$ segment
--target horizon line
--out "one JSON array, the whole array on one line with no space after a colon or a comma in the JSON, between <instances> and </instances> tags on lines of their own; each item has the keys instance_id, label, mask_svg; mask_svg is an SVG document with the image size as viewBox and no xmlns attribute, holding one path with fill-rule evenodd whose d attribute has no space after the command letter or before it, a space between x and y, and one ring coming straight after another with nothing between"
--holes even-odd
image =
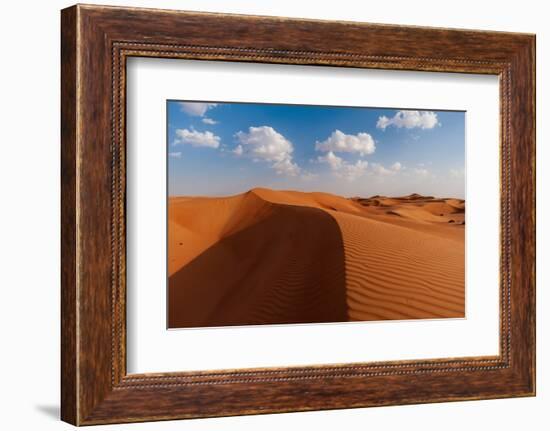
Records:
<instances>
[{"instance_id":1,"label":"horizon line","mask_svg":"<svg viewBox=\"0 0 550 431\"><path fill-rule=\"evenodd\" d=\"M423 194L414 192L412 193L401 195L392 195L376 194L365 197L359 195L347 196L324 191L310 191L308 192L300 190L286 189L276 189L264 187L254 187L242 192L223 195L195 195L173 194L167 194L167 198L176 198L180 197L195 198L229 198L253 192L255 190L263 190L279 192L288 192L310 194L318 193L342 197L346 199L366 199L389 198L404 198L413 196L417 196L422 198L441 199L457 199L465 201L465 198L443 195L445 196L438 196L434 194Z\"/></svg>"}]
</instances>

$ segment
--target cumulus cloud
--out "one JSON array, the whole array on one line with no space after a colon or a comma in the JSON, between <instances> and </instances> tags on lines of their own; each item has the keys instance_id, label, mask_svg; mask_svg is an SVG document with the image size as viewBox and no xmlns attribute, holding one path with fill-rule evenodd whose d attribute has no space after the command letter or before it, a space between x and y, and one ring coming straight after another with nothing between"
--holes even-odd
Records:
<instances>
[{"instance_id":1,"label":"cumulus cloud","mask_svg":"<svg viewBox=\"0 0 550 431\"><path fill-rule=\"evenodd\" d=\"M217 103L213 103L191 102L179 102L180 109L187 114L191 116L196 116L201 117L205 115L208 110L213 108L217 106Z\"/></svg>"},{"instance_id":2,"label":"cumulus cloud","mask_svg":"<svg viewBox=\"0 0 550 431\"><path fill-rule=\"evenodd\" d=\"M238 156L240 156L242 155L244 150L243 149L242 145L239 144L239 145L232 150L232 153Z\"/></svg>"},{"instance_id":3,"label":"cumulus cloud","mask_svg":"<svg viewBox=\"0 0 550 431\"><path fill-rule=\"evenodd\" d=\"M328 164L331 169L331 170L335 171L339 170L342 166L344 162L345 161L341 158L337 156L331 151L330 151L324 156L318 156L317 161L321 163L325 163Z\"/></svg>"},{"instance_id":4,"label":"cumulus cloud","mask_svg":"<svg viewBox=\"0 0 550 431\"><path fill-rule=\"evenodd\" d=\"M390 126L395 126L393 127L411 129L413 128L430 129L434 128L438 123L437 113L429 111L414 111L400 110L391 119L386 116L379 116L376 127L383 130Z\"/></svg>"},{"instance_id":5,"label":"cumulus cloud","mask_svg":"<svg viewBox=\"0 0 550 431\"><path fill-rule=\"evenodd\" d=\"M181 158L182 154L181 152L169 152L169 157L174 158Z\"/></svg>"},{"instance_id":6,"label":"cumulus cloud","mask_svg":"<svg viewBox=\"0 0 550 431\"><path fill-rule=\"evenodd\" d=\"M400 162L394 162L389 168L385 167L381 164L377 163L372 163L371 165L371 169L372 173L379 175L393 175L398 173L403 168Z\"/></svg>"},{"instance_id":7,"label":"cumulus cloud","mask_svg":"<svg viewBox=\"0 0 550 431\"><path fill-rule=\"evenodd\" d=\"M270 126L261 126L259 127L249 127L248 132L239 131L235 136L237 140L238 144L232 151L236 156L246 157L258 162L261 161L271 163L271 167L280 175L297 176L301 171L300 167L293 161L292 154L294 150L292 143Z\"/></svg>"},{"instance_id":8,"label":"cumulus cloud","mask_svg":"<svg viewBox=\"0 0 550 431\"><path fill-rule=\"evenodd\" d=\"M380 175L390 175L394 173L394 172L386 168L382 165L377 163L373 163L371 166L373 171L373 173Z\"/></svg>"},{"instance_id":9,"label":"cumulus cloud","mask_svg":"<svg viewBox=\"0 0 550 431\"><path fill-rule=\"evenodd\" d=\"M343 178L349 181L353 181L364 175L368 166L368 161L359 160L354 163L347 162L339 156L335 155L333 151L329 151L323 156L318 156L317 161L320 163L326 163L334 174L338 177Z\"/></svg>"},{"instance_id":10,"label":"cumulus cloud","mask_svg":"<svg viewBox=\"0 0 550 431\"><path fill-rule=\"evenodd\" d=\"M202 118L202 122L209 125L213 125L218 124L218 121L212 119L207 117L203 117L205 118Z\"/></svg>"},{"instance_id":11,"label":"cumulus cloud","mask_svg":"<svg viewBox=\"0 0 550 431\"><path fill-rule=\"evenodd\" d=\"M396 162L390 166L390 168L391 170L396 172L401 170L402 168L402 166L400 162Z\"/></svg>"},{"instance_id":12,"label":"cumulus cloud","mask_svg":"<svg viewBox=\"0 0 550 431\"><path fill-rule=\"evenodd\" d=\"M425 177L429 175L430 174L428 170L424 168L416 168L412 171L416 174L420 176Z\"/></svg>"},{"instance_id":13,"label":"cumulus cloud","mask_svg":"<svg viewBox=\"0 0 550 431\"><path fill-rule=\"evenodd\" d=\"M359 133L356 135L349 135L344 133L339 130L334 130L330 136L325 140L321 142L317 141L314 148L318 151L327 152L331 151L334 152L340 152L359 153L361 156L374 153L376 148L374 140L370 134L366 133Z\"/></svg>"},{"instance_id":14,"label":"cumulus cloud","mask_svg":"<svg viewBox=\"0 0 550 431\"><path fill-rule=\"evenodd\" d=\"M221 137L214 135L211 131L201 132L191 129L178 129L174 132L176 136L173 142L173 145L190 145L194 147L200 147L219 148Z\"/></svg>"},{"instance_id":15,"label":"cumulus cloud","mask_svg":"<svg viewBox=\"0 0 550 431\"><path fill-rule=\"evenodd\" d=\"M352 181L364 175L366 170L368 166L368 161L359 160L354 164L345 163L342 170L341 175L342 177Z\"/></svg>"},{"instance_id":16,"label":"cumulus cloud","mask_svg":"<svg viewBox=\"0 0 550 431\"><path fill-rule=\"evenodd\" d=\"M285 159L280 161L275 162L272 166L273 169L275 169L276 173L280 175L296 176L301 172L300 167L290 159Z\"/></svg>"}]
</instances>

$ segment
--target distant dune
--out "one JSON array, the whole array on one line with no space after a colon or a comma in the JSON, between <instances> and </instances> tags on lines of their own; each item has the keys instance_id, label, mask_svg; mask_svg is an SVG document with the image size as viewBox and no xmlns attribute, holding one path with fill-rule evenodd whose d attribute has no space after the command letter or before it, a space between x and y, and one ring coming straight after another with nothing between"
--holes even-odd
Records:
<instances>
[{"instance_id":1,"label":"distant dune","mask_svg":"<svg viewBox=\"0 0 550 431\"><path fill-rule=\"evenodd\" d=\"M464 317L464 221L465 201L452 198L439 199L414 194L402 197L346 198L325 193L311 193L254 189L241 195L220 198L198 197L170 197L168 218L169 328L264 324L303 323L405 319Z\"/></svg>"}]
</instances>

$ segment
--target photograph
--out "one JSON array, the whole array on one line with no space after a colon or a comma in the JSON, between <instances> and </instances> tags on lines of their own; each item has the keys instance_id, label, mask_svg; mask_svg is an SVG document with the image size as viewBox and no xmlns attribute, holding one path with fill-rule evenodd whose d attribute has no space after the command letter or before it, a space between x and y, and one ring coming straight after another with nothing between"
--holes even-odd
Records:
<instances>
[{"instance_id":1,"label":"photograph","mask_svg":"<svg viewBox=\"0 0 550 431\"><path fill-rule=\"evenodd\" d=\"M535 169L542 159L535 142L547 123L536 125L536 115L546 119L545 98L535 93L548 82L543 58L550 31L542 6L531 0L496 10L495 5L465 0L451 14L436 1L375 3L363 8L360 2L256 2L250 6L203 0L177 11L172 4L128 2L114 5L36 3L33 13L11 2L22 13L6 21L9 67L3 68L12 119L7 122L6 186L8 250L8 294L4 328L20 355L5 355L10 405L5 428L59 429L67 424L174 429L189 427L254 430L350 428L367 423L375 428L439 430L442 423L464 431L489 422L504 431L544 421L548 400L539 390L550 373L540 376L542 328L548 327L536 287L543 285L540 223L547 205L535 195L548 171ZM50 108L31 117L27 92ZM45 139L21 140L32 119ZM33 377L31 387L22 383L21 375ZM12 264L14 254L21 253L21 264ZM20 162L11 152L21 151Z\"/></svg>"},{"instance_id":2,"label":"photograph","mask_svg":"<svg viewBox=\"0 0 550 431\"><path fill-rule=\"evenodd\" d=\"M465 232L466 226L465 132L466 112L409 107L390 108L177 100L167 100L167 325L168 329L257 325L305 324L397 320L465 318Z\"/></svg>"}]
</instances>

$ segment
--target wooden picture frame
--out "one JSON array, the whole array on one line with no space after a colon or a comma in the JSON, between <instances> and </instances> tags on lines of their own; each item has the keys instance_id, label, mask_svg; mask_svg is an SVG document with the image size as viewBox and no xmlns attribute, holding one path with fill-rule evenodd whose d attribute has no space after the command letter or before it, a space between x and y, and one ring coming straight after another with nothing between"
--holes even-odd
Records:
<instances>
[{"instance_id":1,"label":"wooden picture frame","mask_svg":"<svg viewBox=\"0 0 550 431\"><path fill-rule=\"evenodd\" d=\"M82 425L405 404L527 396L535 395L535 35L309 20L79 5L62 10L61 44L62 198L62 232L61 419L75 425ZM334 66L361 68L491 74L500 76L501 183L500 356L474 357L337 365L128 375L126 371L125 272L125 64L130 56Z\"/></svg>"}]
</instances>

